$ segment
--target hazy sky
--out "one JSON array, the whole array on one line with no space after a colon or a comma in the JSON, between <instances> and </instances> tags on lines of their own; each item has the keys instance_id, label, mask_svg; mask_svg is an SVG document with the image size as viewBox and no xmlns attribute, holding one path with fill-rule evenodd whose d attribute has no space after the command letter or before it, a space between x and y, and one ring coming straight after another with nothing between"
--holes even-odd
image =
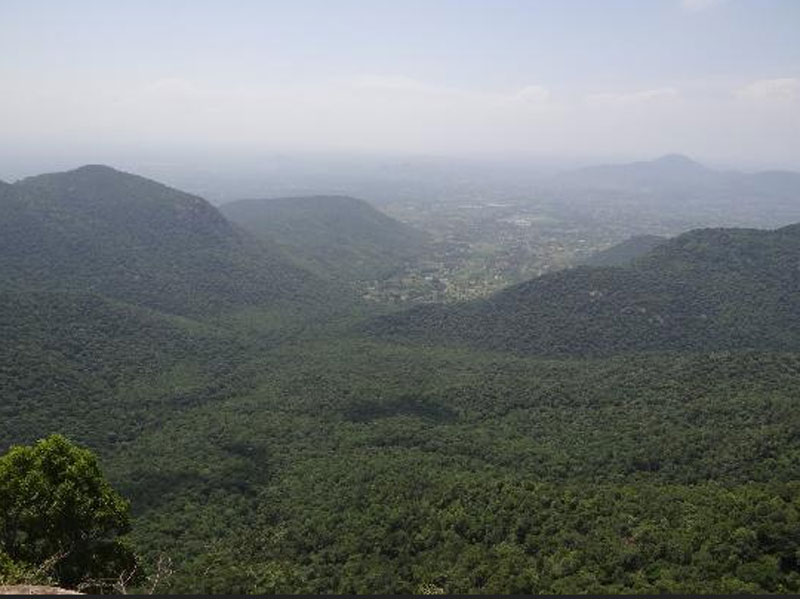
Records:
<instances>
[{"instance_id":1,"label":"hazy sky","mask_svg":"<svg viewBox=\"0 0 800 599\"><path fill-rule=\"evenodd\" d=\"M430 0L136 1L0 0L0 144L3 153L94 147L183 148L370 151L439 154L517 154L614 158L646 157L680 151L708 161L800 167L800 0Z\"/></svg>"}]
</instances>

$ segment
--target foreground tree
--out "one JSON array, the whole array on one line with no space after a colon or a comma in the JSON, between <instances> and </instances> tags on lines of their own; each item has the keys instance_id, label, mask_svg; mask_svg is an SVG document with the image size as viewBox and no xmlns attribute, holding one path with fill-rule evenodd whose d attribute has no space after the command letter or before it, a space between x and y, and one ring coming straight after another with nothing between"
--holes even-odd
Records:
<instances>
[{"instance_id":1,"label":"foreground tree","mask_svg":"<svg viewBox=\"0 0 800 599\"><path fill-rule=\"evenodd\" d=\"M61 435L53 435L30 446L15 446L0 458L0 555L7 564L12 564L21 571L38 572L61 586L99 591L111 588L121 574L135 571L135 556L121 537L130 529L129 504L105 481L93 452L74 445Z\"/></svg>"}]
</instances>

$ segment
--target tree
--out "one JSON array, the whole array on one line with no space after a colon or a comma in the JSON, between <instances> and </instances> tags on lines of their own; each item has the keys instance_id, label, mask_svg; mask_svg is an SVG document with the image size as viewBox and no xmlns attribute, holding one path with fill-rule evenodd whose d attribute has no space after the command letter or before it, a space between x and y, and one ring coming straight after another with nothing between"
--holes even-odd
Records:
<instances>
[{"instance_id":1,"label":"tree","mask_svg":"<svg viewBox=\"0 0 800 599\"><path fill-rule=\"evenodd\" d=\"M101 473L96 457L90 450L78 447L61 435L53 435L30 446L15 446L0 458L0 553L25 570L41 569L57 584L74 588L78 586L95 590L108 589L122 573L135 571L135 556L122 537L130 528L129 503L112 489Z\"/></svg>"}]
</instances>

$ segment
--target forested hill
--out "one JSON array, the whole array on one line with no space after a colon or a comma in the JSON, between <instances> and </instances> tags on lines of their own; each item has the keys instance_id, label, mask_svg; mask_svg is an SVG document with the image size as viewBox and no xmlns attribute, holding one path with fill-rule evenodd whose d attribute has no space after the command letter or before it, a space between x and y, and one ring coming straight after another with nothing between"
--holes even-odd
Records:
<instances>
[{"instance_id":1,"label":"forested hill","mask_svg":"<svg viewBox=\"0 0 800 599\"><path fill-rule=\"evenodd\" d=\"M504 290L489 299L452 306L424 306L371 321L366 327L373 335L431 343L465 344L482 348L534 354L601 354L634 350L800 349L800 224L772 231L745 229L699 229L669 240L629 267L580 268L547 275Z\"/></svg>"},{"instance_id":2,"label":"forested hill","mask_svg":"<svg viewBox=\"0 0 800 599\"><path fill-rule=\"evenodd\" d=\"M588 266L627 266L633 261L645 255L666 241L665 237L654 235L639 235L630 238L605 250L600 251L588 257L581 263Z\"/></svg>"},{"instance_id":3,"label":"forested hill","mask_svg":"<svg viewBox=\"0 0 800 599\"><path fill-rule=\"evenodd\" d=\"M276 246L255 239L231 224L205 200L144 178L94 164L66 172L35 176L0 188L0 254L4 256L0 271L1 287L8 290L86 291L174 314L193 315L215 313L244 306L282 304L306 304L328 300L335 294L328 284L293 264Z\"/></svg>"},{"instance_id":4,"label":"forested hill","mask_svg":"<svg viewBox=\"0 0 800 599\"><path fill-rule=\"evenodd\" d=\"M390 273L406 260L416 255L429 240L425 234L382 213L363 200L345 196L312 196L257 200L242 200L223 205L220 210L228 219L254 234L274 240L289 252L293 257L321 274L353 280L380 278Z\"/></svg>"},{"instance_id":5,"label":"forested hill","mask_svg":"<svg viewBox=\"0 0 800 599\"><path fill-rule=\"evenodd\" d=\"M542 277L478 302L397 312L389 318L355 321L372 308L354 303L293 313L284 306L335 304L334 280L312 276L290 262L281 247L255 239L198 198L100 166L0 186L0 451L57 432L96 452L110 483L132 502L131 540L146 579L127 590L142 594L164 572L157 593L300 594L422 594L793 593L800 588L797 547L800 456L800 351L630 352L605 358L523 356L480 348L535 354L598 354L634 349L798 348L800 225L779 230L698 230L668 241L625 268L582 268ZM0 546L0 579L13 565ZM370 335L346 334L354 322L364 323Z\"/></svg>"}]
</instances>

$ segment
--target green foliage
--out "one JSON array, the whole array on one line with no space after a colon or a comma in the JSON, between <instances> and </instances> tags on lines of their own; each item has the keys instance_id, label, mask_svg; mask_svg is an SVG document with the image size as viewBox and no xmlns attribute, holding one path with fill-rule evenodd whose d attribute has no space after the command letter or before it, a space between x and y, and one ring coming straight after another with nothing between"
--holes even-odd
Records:
<instances>
[{"instance_id":1,"label":"green foliage","mask_svg":"<svg viewBox=\"0 0 800 599\"><path fill-rule=\"evenodd\" d=\"M31 584L48 584L52 582L40 569L22 564L14 560L6 553L0 549L0 585Z\"/></svg>"},{"instance_id":2,"label":"green foliage","mask_svg":"<svg viewBox=\"0 0 800 599\"><path fill-rule=\"evenodd\" d=\"M18 577L26 570L41 567L58 584L73 588L79 585L97 589L109 587L120 573L133 570L136 558L121 536L130 531L129 504L112 489L101 473L95 456L88 450L77 447L61 436L54 435L31 446L16 446L0 458L0 549L4 558L4 575L9 578Z\"/></svg>"},{"instance_id":3,"label":"green foliage","mask_svg":"<svg viewBox=\"0 0 800 599\"><path fill-rule=\"evenodd\" d=\"M800 256L800 228L794 226L772 231L737 229L710 229L694 231L669 240L628 268L581 268L547 275L505 290L488 299L452 306L423 306L401 313L380 317L361 329L375 336L429 344L468 344L479 348L545 355L605 355L618 352L681 350L697 351L749 349L800 350L800 331L795 327L800 309L800 272L796 266Z\"/></svg>"},{"instance_id":4,"label":"green foliage","mask_svg":"<svg viewBox=\"0 0 800 599\"><path fill-rule=\"evenodd\" d=\"M257 241L238 230L205 200L139 177L101 166L88 166L72 171L32 177L0 189L0 254L3 258L0 273L0 287L13 290L86 291L142 306L180 315L211 315L253 305L319 306L342 300L345 293L292 263L276 247Z\"/></svg>"},{"instance_id":5,"label":"green foliage","mask_svg":"<svg viewBox=\"0 0 800 599\"><path fill-rule=\"evenodd\" d=\"M164 591L235 593L470 593L799 593L800 364L797 339L798 227L773 232L705 230L675 238L629 268L577 269L516 286L484 302L412 311L353 326L369 307L347 303L312 276L312 290L286 282L282 254L265 241L254 254L244 236L196 198L94 166L0 188L0 252L3 256L0 331L0 448L58 431L98 451L111 484L132 500L131 541L151 582ZM0 547L0 577L28 581L106 579L129 567L130 554L117 535L127 530L127 506L103 480L92 455L55 436L31 448L14 448L0 463L3 543ZM152 272L144 282L126 275Z\"/></svg>"},{"instance_id":6,"label":"green foliage","mask_svg":"<svg viewBox=\"0 0 800 599\"><path fill-rule=\"evenodd\" d=\"M112 462L130 476L125 491L139 506L134 537L150 563L163 554L179 557L170 590L200 592L412 592L427 583L454 592L579 592L660 592L725 592L795 588L797 565L791 559L797 507L796 473L800 468L800 418L796 406L800 366L797 354L680 354L597 360L539 360L455 350L428 350L341 341L283 348L264 360L258 386L248 392L186 410L159 429L140 437ZM724 546L728 533L760 523L770 502L780 507L774 530L783 541L766 542L770 519L764 520L748 562L774 555L769 582L736 572L746 563L734 560L710 566L717 552L695 556L707 536L711 547ZM638 552L621 541L628 513L657 546L671 547L653 572L646 570L656 553ZM527 546L517 537L511 524L534 518L541 514ZM576 520L572 508L577 500L588 502ZM563 548L569 548L580 567L574 571ZM149 456L131 468L130 455ZM518 580L498 572L524 572Z\"/></svg>"},{"instance_id":7,"label":"green foliage","mask_svg":"<svg viewBox=\"0 0 800 599\"><path fill-rule=\"evenodd\" d=\"M384 278L389 275L406 261L420 253L428 240L424 234L378 211L363 200L342 196L315 196L306 197L237 201L223 205L220 209L223 215L246 230L277 243L287 250L288 254L322 275L353 281Z\"/></svg>"},{"instance_id":8,"label":"green foliage","mask_svg":"<svg viewBox=\"0 0 800 599\"><path fill-rule=\"evenodd\" d=\"M478 476L432 469L427 463L410 460L391 466L385 464L347 474L339 470L337 483L324 489L313 487L305 501L279 505L288 516L274 528L277 536L251 548L252 556L239 550L242 559L293 562L295 589L310 593L411 593L422 585L433 584L451 593L715 593L736 591L795 592L800 582L794 540L799 532L797 486L767 488L751 485L724 488L709 483L697 486L605 485L577 486L536 483L523 475L506 477L486 472Z\"/></svg>"}]
</instances>

